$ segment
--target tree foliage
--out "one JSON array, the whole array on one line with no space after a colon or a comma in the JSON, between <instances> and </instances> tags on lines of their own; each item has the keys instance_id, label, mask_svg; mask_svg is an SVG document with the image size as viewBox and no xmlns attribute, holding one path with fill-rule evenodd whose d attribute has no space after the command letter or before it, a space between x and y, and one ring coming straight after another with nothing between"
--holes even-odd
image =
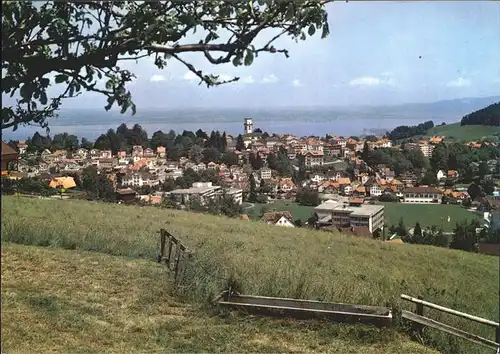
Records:
<instances>
[{"instance_id":1,"label":"tree foliage","mask_svg":"<svg viewBox=\"0 0 500 354\"><path fill-rule=\"evenodd\" d=\"M408 138L415 136L422 135L426 134L428 130L434 127L434 123L431 121L426 121L428 122L421 123L415 126L407 126L405 125L396 127L396 128L386 134L392 141Z\"/></svg>"},{"instance_id":2,"label":"tree foliage","mask_svg":"<svg viewBox=\"0 0 500 354\"><path fill-rule=\"evenodd\" d=\"M92 91L103 95L107 98L106 111L116 104L124 114L130 108L134 114L136 109L126 85L136 77L132 72L124 68L123 63L129 60L137 60L150 56L159 69L164 69L171 59L181 63L208 87L238 80L237 76L225 82L216 75L206 74L182 57L186 53L197 53L214 65L229 63L249 66L260 53L281 53L288 57L288 50L275 48L275 41L282 36L289 36L296 40L303 40L321 30L323 38L329 34L327 15L324 5L329 1L302 0L290 2L259 0L243 2L215 1L115 2L54 2L36 3L28 1L2 2L2 93L19 97L15 105L2 107L2 129L32 123L48 128L48 118L55 117L64 99L77 96L84 91ZM277 34L261 46L257 46L256 39L270 28ZM186 43L186 36L196 32L204 36L196 43ZM48 88L55 85L60 91L52 98Z\"/></svg>"},{"instance_id":3,"label":"tree foliage","mask_svg":"<svg viewBox=\"0 0 500 354\"><path fill-rule=\"evenodd\" d=\"M500 126L500 102L497 102L486 107L466 115L462 118L461 123L462 126L467 125L485 125Z\"/></svg>"}]
</instances>

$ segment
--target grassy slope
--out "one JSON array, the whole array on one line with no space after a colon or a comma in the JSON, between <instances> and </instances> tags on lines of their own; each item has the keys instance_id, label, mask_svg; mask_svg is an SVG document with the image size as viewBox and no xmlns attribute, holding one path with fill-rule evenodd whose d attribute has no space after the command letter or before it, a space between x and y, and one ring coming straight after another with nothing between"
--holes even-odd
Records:
<instances>
[{"instance_id":1,"label":"grassy slope","mask_svg":"<svg viewBox=\"0 0 500 354\"><path fill-rule=\"evenodd\" d=\"M483 137L492 135L496 133L500 133L500 127L496 126L470 125L465 126L461 126L459 122L442 126L438 126L433 128L429 130L426 136L431 136L436 135L445 136L450 139L461 141L465 141L478 140Z\"/></svg>"},{"instance_id":2,"label":"grassy slope","mask_svg":"<svg viewBox=\"0 0 500 354\"><path fill-rule=\"evenodd\" d=\"M104 204L83 201L31 200L13 197L2 197L2 241L97 251L117 255L154 258L158 251L158 230L163 226L197 251L187 275L186 293L191 299L203 302L226 287L225 279L232 275L240 282L245 293L274 296L295 297L364 304L404 306L399 299L400 294L420 295L439 304L498 321L499 311L499 260L493 257L418 245L393 245L373 240L360 239L331 233L310 231L305 229L287 229L258 223L156 208ZM494 334L483 326L449 317L448 323L494 339ZM442 349L448 348L449 352L458 352L443 336L430 331L432 341ZM478 347L464 346L464 352L472 353ZM434 314L435 319L444 319L444 315Z\"/></svg>"},{"instance_id":3,"label":"grassy slope","mask_svg":"<svg viewBox=\"0 0 500 354\"><path fill-rule=\"evenodd\" d=\"M11 352L96 352L213 352L305 352L312 351L348 353L433 353L433 351L410 341L392 330L374 330L360 326L348 334L339 326L317 322L295 322L287 320L275 321L264 319L246 320L240 316L216 317L175 299L168 291L164 267L149 261L128 259L95 253L16 245L6 243L2 248L2 349ZM368 341L362 336L367 330L372 338Z\"/></svg>"}]
</instances>

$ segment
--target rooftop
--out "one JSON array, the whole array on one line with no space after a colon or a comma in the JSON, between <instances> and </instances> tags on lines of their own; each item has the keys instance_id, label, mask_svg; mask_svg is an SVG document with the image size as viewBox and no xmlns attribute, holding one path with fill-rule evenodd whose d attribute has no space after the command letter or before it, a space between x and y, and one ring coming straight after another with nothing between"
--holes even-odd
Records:
<instances>
[{"instance_id":1,"label":"rooftop","mask_svg":"<svg viewBox=\"0 0 500 354\"><path fill-rule=\"evenodd\" d=\"M354 216L371 216L384 209L384 205L364 204L357 206L349 206L343 203L338 203L329 201L322 204L316 207L315 210L320 211L339 211L350 212Z\"/></svg>"}]
</instances>

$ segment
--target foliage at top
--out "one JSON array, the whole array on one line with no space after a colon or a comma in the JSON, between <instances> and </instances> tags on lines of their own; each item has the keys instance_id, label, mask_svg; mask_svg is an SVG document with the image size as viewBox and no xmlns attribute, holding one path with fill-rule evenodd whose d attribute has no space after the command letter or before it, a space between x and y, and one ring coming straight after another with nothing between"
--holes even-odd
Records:
<instances>
[{"instance_id":1,"label":"foliage at top","mask_svg":"<svg viewBox=\"0 0 500 354\"><path fill-rule=\"evenodd\" d=\"M2 129L28 124L35 124L48 128L48 118L56 116L63 100L70 97L74 97L85 91L97 92L107 97L106 111L115 105L121 108L122 114L130 108L134 114L136 109L126 85L134 78L134 74L121 66L123 62L151 56L159 69L164 69L170 60L179 61L208 87L238 80L221 81L217 75L206 74L187 61L182 55L189 52L201 54L212 65L231 63L235 66L250 65L260 53L281 53L288 57L288 50L274 47L275 40L283 36L288 36L296 40L304 40L320 29L324 38L329 32L326 12L324 6L328 1L299 0L292 2L259 0L246 2L226 1L184 1L146 2L127 1L91 2L60 2L2 1L2 93L20 97L16 105L2 107ZM274 30L275 36L262 46L255 46L256 39L269 29ZM196 43L182 43L183 38L192 33L200 33L205 37ZM57 97L49 97L48 88L54 85L61 89ZM52 82L48 75L55 75Z\"/></svg>"},{"instance_id":2,"label":"foliage at top","mask_svg":"<svg viewBox=\"0 0 500 354\"><path fill-rule=\"evenodd\" d=\"M407 126L405 125L399 126L394 129L386 134L388 138L394 141L420 135L426 134L428 130L434 127L433 121L427 121L414 126Z\"/></svg>"},{"instance_id":3,"label":"foliage at top","mask_svg":"<svg viewBox=\"0 0 500 354\"><path fill-rule=\"evenodd\" d=\"M468 125L487 125L500 126L500 102L498 102L464 116L461 121L461 126Z\"/></svg>"}]
</instances>

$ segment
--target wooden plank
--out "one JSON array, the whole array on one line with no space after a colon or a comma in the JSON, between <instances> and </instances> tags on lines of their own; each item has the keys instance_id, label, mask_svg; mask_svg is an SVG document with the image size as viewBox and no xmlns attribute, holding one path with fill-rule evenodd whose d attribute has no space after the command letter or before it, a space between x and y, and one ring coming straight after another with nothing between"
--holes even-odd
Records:
<instances>
[{"instance_id":1,"label":"wooden plank","mask_svg":"<svg viewBox=\"0 0 500 354\"><path fill-rule=\"evenodd\" d=\"M426 317L420 316L409 311L403 310L402 313L402 317L408 320L448 333L459 337L483 346L493 349L498 349L500 345L493 341L461 330L439 322Z\"/></svg>"},{"instance_id":2,"label":"wooden plank","mask_svg":"<svg viewBox=\"0 0 500 354\"><path fill-rule=\"evenodd\" d=\"M441 306L419 299L403 294L402 293L401 298L412 302L418 304L442 311L451 314L464 318L466 318L476 322L495 327L499 327L499 323L482 318L458 311Z\"/></svg>"},{"instance_id":3,"label":"wooden plank","mask_svg":"<svg viewBox=\"0 0 500 354\"><path fill-rule=\"evenodd\" d=\"M172 244L172 239L169 237L167 237L168 243L166 258L166 262L168 266L170 263L171 256Z\"/></svg>"},{"instance_id":4,"label":"wooden plank","mask_svg":"<svg viewBox=\"0 0 500 354\"><path fill-rule=\"evenodd\" d=\"M392 314L385 316L357 313L324 310L283 306L278 306L259 304L249 304L238 302L234 302L221 300L217 303L224 307L226 307L269 315L288 316L305 319L314 318L327 318L337 322L356 323L362 323L373 324L379 326L384 326L389 325L392 321Z\"/></svg>"}]
</instances>

